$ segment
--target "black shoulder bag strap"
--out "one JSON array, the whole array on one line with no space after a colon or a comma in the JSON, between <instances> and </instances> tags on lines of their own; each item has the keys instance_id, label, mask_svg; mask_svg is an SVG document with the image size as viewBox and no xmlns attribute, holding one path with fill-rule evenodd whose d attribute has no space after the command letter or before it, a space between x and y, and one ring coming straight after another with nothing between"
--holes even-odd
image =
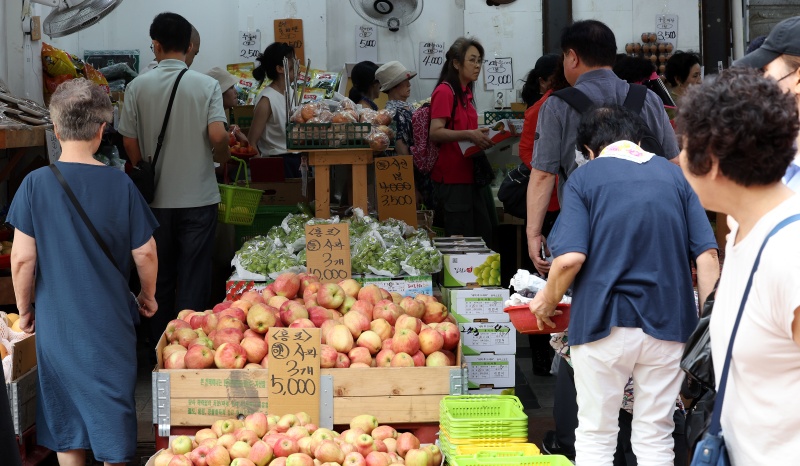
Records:
<instances>
[{"instance_id":1,"label":"black shoulder bag strap","mask_svg":"<svg viewBox=\"0 0 800 466\"><path fill-rule=\"evenodd\" d=\"M86 213L78 201L76 197L59 170L54 163L49 166L59 182L81 218L102 250L114 266L121 272L121 270L118 264L112 255L109 248L103 240Z\"/></svg>"},{"instance_id":2,"label":"black shoulder bag strap","mask_svg":"<svg viewBox=\"0 0 800 466\"><path fill-rule=\"evenodd\" d=\"M583 114L590 109L595 106L594 102L590 100L588 96L580 90L573 87L569 87L557 91L552 94L552 96L556 96L564 101L581 114Z\"/></svg>"},{"instance_id":3,"label":"black shoulder bag strap","mask_svg":"<svg viewBox=\"0 0 800 466\"><path fill-rule=\"evenodd\" d=\"M637 84L630 84L630 88L623 104L623 106L638 115L640 115L644 105L648 90L645 86Z\"/></svg>"},{"instance_id":4,"label":"black shoulder bag strap","mask_svg":"<svg viewBox=\"0 0 800 466\"><path fill-rule=\"evenodd\" d=\"M153 170L155 170L156 165L163 143L168 123L172 109L178 86L183 76L188 70L186 67L185 69L181 70L173 86L161 130L157 140L157 146L152 161Z\"/></svg>"},{"instance_id":5,"label":"black shoulder bag strap","mask_svg":"<svg viewBox=\"0 0 800 466\"><path fill-rule=\"evenodd\" d=\"M454 119L456 108L459 100L457 95L456 94L454 89L450 83L446 81L443 82L448 85L453 93L453 105L451 110L451 114L449 124L453 130L455 128Z\"/></svg>"}]
</instances>

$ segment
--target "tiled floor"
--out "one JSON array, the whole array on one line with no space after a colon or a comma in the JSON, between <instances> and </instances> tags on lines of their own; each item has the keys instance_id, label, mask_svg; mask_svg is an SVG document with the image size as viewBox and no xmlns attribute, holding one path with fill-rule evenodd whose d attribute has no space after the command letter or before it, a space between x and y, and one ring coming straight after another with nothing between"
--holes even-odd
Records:
<instances>
[{"instance_id":1,"label":"tiled floor","mask_svg":"<svg viewBox=\"0 0 800 466\"><path fill-rule=\"evenodd\" d=\"M527 337L518 336L517 372L517 380L516 393L522 402L529 419L529 441L540 445L545 432L554 428L552 416L553 396L555 377L541 377L533 375ZM138 439L139 445L138 452L140 456L131 466L137 466L144 465L149 457L154 453L155 444L153 426L151 370L146 365L140 367L136 390L136 407L138 415Z\"/></svg>"}]
</instances>

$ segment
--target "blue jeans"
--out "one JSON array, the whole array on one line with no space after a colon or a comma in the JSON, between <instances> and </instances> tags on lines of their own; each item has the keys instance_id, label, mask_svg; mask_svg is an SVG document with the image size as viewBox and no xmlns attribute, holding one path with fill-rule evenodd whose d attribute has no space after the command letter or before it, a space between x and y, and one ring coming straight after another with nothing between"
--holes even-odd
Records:
<instances>
[{"instance_id":1,"label":"blue jeans","mask_svg":"<svg viewBox=\"0 0 800 466\"><path fill-rule=\"evenodd\" d=\"M160 225L153 234L157 246L158 264L158 272L155 298L159 308L155 315L149 319L151 342L155 344L165 329L168 322L176 317L179 310L188 309L203 311L208 307L210 298L213 248L218 206L214 204L207 206L188 208L152 208L153 212Z\"/></svg>"}]
</instances>

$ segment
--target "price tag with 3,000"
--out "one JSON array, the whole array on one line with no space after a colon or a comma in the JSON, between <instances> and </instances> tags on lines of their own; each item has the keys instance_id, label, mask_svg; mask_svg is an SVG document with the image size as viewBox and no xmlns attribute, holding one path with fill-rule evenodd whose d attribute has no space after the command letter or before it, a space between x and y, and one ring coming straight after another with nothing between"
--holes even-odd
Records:
<instances>
[{"instance_id":1,"label":"price tag with 3,000","mask_svg":"<svg viewBox=\"0 0 800 466\"><path fill-rule=\"evenodd\" d=\"M268 388L268 412L272 415L294 414L300 412L307 412L315 424L319 424L320 374L320 330L305 328L281 328L273 327L268 330L268 345L269 377L267 382Z\"/></svg>"}]
</instances>

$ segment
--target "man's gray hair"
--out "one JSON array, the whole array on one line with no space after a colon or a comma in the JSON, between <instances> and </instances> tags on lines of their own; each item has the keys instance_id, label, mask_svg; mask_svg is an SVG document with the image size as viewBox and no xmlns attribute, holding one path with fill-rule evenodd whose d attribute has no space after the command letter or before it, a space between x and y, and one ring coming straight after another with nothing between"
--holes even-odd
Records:
<instances>
[{"instance_id":1,"label":"man's gray hair","mask_svg":"<svg viewBox=\"0 0 800 466\"><path fill-rule=\"evenodd\" d=\"M51 99L49 107L55 129L60 139L64 141L91 141L103 123L111 123L113 116L112 106L109 97L102 88L84 78L80 78L67 81L58 86Z\"/></svg>"}]
</instances>

